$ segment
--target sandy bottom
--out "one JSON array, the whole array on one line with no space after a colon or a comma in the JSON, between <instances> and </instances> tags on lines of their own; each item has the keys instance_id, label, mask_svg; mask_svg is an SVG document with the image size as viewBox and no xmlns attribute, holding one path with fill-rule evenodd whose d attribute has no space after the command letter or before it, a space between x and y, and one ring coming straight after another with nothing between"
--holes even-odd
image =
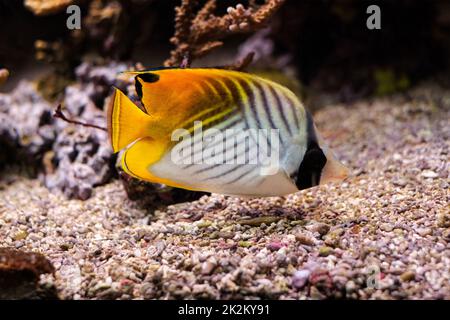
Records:
<instances>
[{"instance_id":1,"label":"sandy bottom","mask_svg":"<svg viewBox=\"0 0 450 320\"><path fill-rule=\"evenodd\" d=\"M449 199L450 95L432 101L426 91L410 102L383 99L355 104L350 110L340 105L321 110L314 118L338 156L352 169L353 177L345 183L306 190L283 198L244 200L216 195L206 196L195 202L176 205L154 213L143 210L135 203L128 200L121 184L116 182L96 189L93 197L87 201L67 200L61 195L50 192L37 181L18 177L0 180L0 245L41 252L52 262L56 270L54 275L43 276L41 282L55 285L61 298L68 299L113 298L253 298L298 299L336 297L365 299L374 298L400 299L405 298L450 299L450 203Z\"/></svg>"}]
</instances>

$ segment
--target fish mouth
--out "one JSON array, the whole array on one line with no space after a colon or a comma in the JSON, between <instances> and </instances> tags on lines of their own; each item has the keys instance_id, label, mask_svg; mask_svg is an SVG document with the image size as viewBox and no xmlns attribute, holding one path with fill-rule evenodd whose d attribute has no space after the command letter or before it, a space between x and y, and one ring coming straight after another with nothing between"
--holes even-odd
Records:
<instances>
[{"instance_id":1,"label":"fish mouth","mask_svg":"<svg viewBox=\"0 0 450 320\"><path fill-rule=\"evenodd\" d=\"M336 182L340 182L344 181L349 178L349 169L333 158L332 160L327 163L323 169L319 184L324 184Z\"/></svg>"}]
</instances>

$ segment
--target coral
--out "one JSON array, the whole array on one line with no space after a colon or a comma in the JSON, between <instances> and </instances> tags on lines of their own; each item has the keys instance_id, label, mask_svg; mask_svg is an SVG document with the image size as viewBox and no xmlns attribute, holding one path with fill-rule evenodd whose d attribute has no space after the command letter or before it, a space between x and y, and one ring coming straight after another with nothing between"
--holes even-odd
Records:
<instances>
[{"instance_id":1,"label":"coral","mask_svg":"<svg viewBox=\"0 0 450 320\"><path fill-rule=\"evenodd\" d=\"M20 159L30 164L38 163L45 152L51 148L53 142L56 137L56 127L53 126L54 122L51 116L52 106L39 95L32 84L23 80L11 94L0 94L0 147L4 148L7 150L11 149L11 152L2 152L2 157L6 157L12 159Z\"/></svg>"},{"instance_id":2,"label":"coral","mask_svg":"<svg viewBox=\"0 0 450 320\"><path fill-rule=\"evenodd\" d=\"M45 183L48 188L61 190L70 198L86 199L91 196L93 187L104 184L109 181L113 174L113 170L114 158L111 150L107 143L107 134L103 131L92 128L80 127L64 124L65 128L59 132L52 150L50 162L56 164L57 170L54 170L51 166L46 168L46 174L44 178ZM80 114L91 122L100 125L104 125L104 119L103 112L97 109L81 87L74 86L70 86L66 88L64 104L68 106L71 114Z\"/></svg>"},{"instance_id":3,"label":"coral","mask_svg":"<svg viewBox=\"0 0 450 320\"><path fill-rule=\"evenodd\" d=\"M37 16L42 16L57 13L66 9L66 7L77 2L74 0L25 0L24 5Z\"/></svg>"},{"instance_id":4,"label":"coral","mask_svg":"<svg viewBox=\"0 0 450 320\"><path fill-rule=\"evenodd\" d=\"M267 68L269 67L275 69L281 69L285 72L290 73L289 68L292 69L290 65L292 62L292 56L289 54L285 54L278 56L275 55L275 44L272 36L273 32L270 28L265 28L256 32L240 45L238 49L237 60L242 60L250 54L254 54L252 61L253 66L260 68Z\"/></svg>"},{"instance_id":5,"label":"coral","mask_svg":"<svg viewBox=\"0 0 450 320\"><path fill-rule=\"evenodd\" d=\"M146 23L153 20L153 16L149 16L150 6L154 0L136 0L132 1L124 0L94 0L92 1L78 1L83 11L83 17L81 21L81 29L68 32L66 36L56 41L45 41L40 39L35 41L36 59L45 61L69 71L79 64L81 57L89 48L89 52L95 52L104 57L112 57L120 60L129 59L141 31L147 27ZM28 1L32 3L28 7L34 12L58 13L66 7L57 1L36 1ZM53 9L44 10L43 7Z\"/></svg>"},{"instance_id":6,"label":"coral","mask_svg":"<svg viewBox=\"0 0 450 320\"><path fill-rule=\"evenodd\" d=\"M222 40L228 36L240 33L247 33L255 31L264 27L284 2L284 0L267 0L264 4L257 6L253 0L247 9L241 4L236 5L236 7L229 7L226 14L222 16L216 16L214 12L216 8L216 0L208 0L201 9L195 12L194 8L198 5L198 0L182 0L181 5L176 7L175 30L175 34L170 40L176 47L171 53L171 57L164 62L165 66L172 66L179 65L184 58L187 57L192 60L200 57L219 47L223 44Z\"/></svg>"},{"instance_id":7,"label":"coral","mask_svg":"<svg viewBox=\"0 0 450 320\"><path fill-rule=\"evenodd\" d=\"M58 121L59 131L52 149L45 158L45 173L42 178L48 188L61 190L70 198L86 199L90 197L94 187L109 182L114 174L114 164L115 158L108 144L108 138L106 132L97 129L71 125L63 121ZM128 83L124 79L117 77L118 73L131 68L125 64L111 63L104 66L98 66L85 62L78 67L75 72L77 76L78 84L68 86L65 91L63 104L66 112L72 117L78 117L84 119L97 126L105 126L104 114L102 109L111 87L115 86L125 90Z\"/></svg>"},{"instance_id":8,"label":"coral","mask_svg":"<svg viewBox=\"0 0 450 320\"><path fill-rule=\"evenodd\" d=\"M3 161L15 159L37 168L44 166L44 173L40 176L48 188L61 190L70 198L86 199L91 195L93 187L108 182L114 174L114 157L108 145L106 133L97 129L81 127L76 127L65 122L57 120L52 117L54 106L45 100L31 83L23 81L18 86L11 94L0 94L0 146L8 152L2 152ZM117 73L132 68L124 64L112 63L108 65L98 67L91 63L84 63L75 71L78 83L67 86L64 91L64 102L65 110L69 115L86 119L90 122L101 126L105 125L104 115L102 108L112 86L118 87L125 91L129 83L125 78L117 77Z\"/></svg>"}]
</instances>

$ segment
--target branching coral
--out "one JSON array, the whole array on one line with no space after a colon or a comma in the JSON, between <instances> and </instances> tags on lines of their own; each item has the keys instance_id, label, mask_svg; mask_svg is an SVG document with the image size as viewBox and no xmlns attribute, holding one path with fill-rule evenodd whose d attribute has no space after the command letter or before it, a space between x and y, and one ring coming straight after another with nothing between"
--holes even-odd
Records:
<instances>
[{"instance_id":1,"label":"branching coral","mask_svg":"<svg viewBox=\"0 0 450 320\"><path fill-rule=\"evenodd\" d=\"M217 16L213 13L216 9L216 0L208 0L199 11L194 10L198 6L199 0L182 0L181 5L176 7L175 28L175 34L170 40L176 47L171 53L171 57L164 62L165 66L174 66L178 65L187 57L191 60L198 58L223 45L222 39L235 34L252 32L264 27L285 1L286 0L267 0L261 5L257 5L255 1L249 1L249 5L247 9L241 4L236 5L236 7L229 7L226 14L222 16Z\"/></svg>"}]
</instances>

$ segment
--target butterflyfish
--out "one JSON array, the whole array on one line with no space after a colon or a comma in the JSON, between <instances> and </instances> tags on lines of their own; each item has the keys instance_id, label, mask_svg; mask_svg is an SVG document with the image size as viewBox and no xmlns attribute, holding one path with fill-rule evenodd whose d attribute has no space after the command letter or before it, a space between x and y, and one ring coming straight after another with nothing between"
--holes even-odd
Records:
<instances>
[{"instance_id":1,"label":"butterflyfish","mask_svg":"<svg viewBox=\"0 0 450 320\"><path fill-rule=\"evenodd\" d=\"M140 100L140 107L116 87L108 107L107 119L110 142L114 153L123 150L121 163L125 172L138 179L186 189L246 197L281 196L321 184L346 179L348 169L340 163L321 137L310 114L294 93L282 85L258 76L242 72L210 68L172 68L134 72L136 92Z\"/></svg>"}]
</instances>

